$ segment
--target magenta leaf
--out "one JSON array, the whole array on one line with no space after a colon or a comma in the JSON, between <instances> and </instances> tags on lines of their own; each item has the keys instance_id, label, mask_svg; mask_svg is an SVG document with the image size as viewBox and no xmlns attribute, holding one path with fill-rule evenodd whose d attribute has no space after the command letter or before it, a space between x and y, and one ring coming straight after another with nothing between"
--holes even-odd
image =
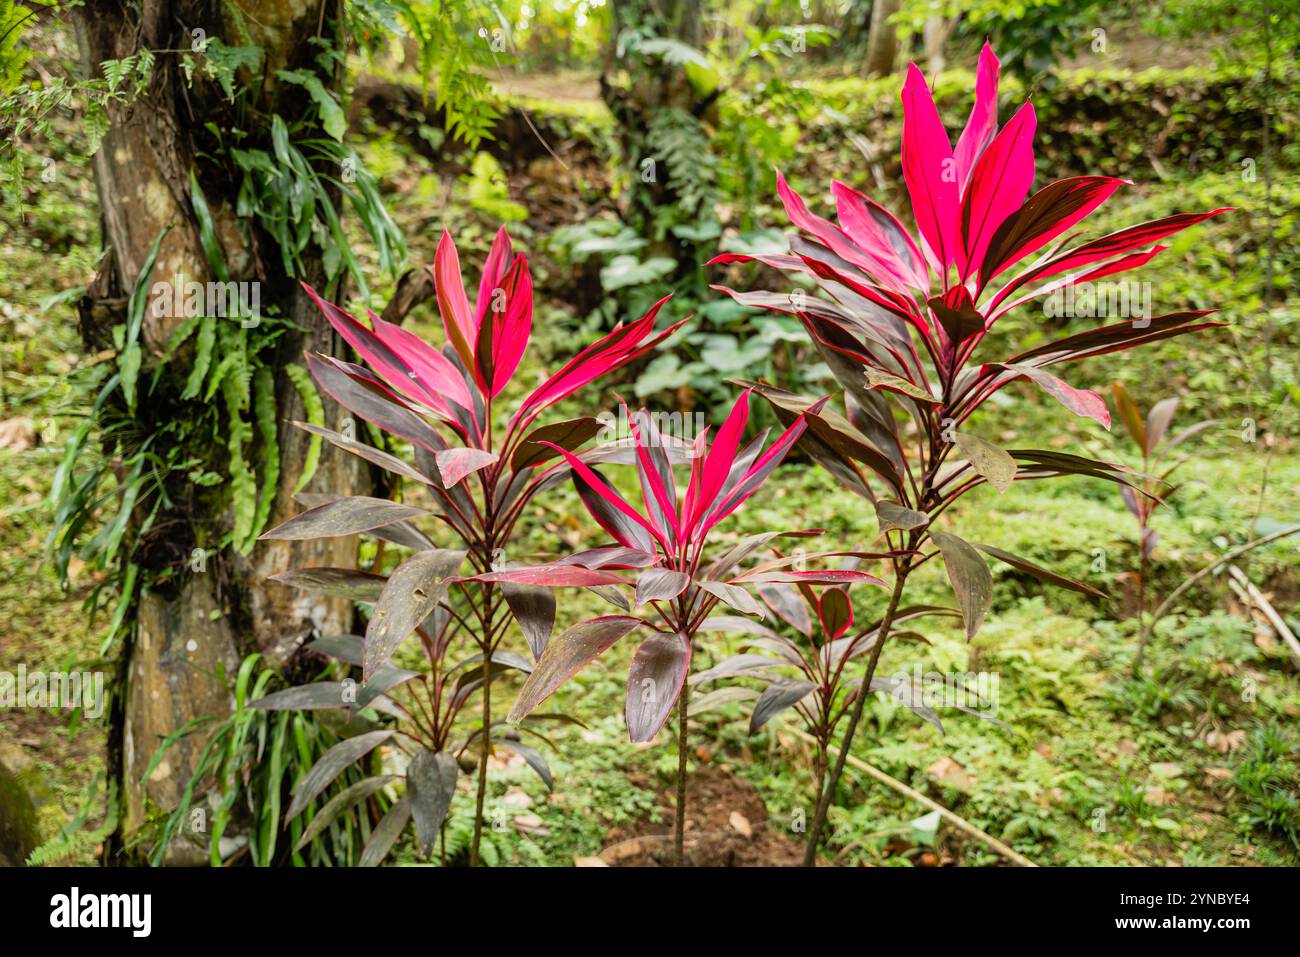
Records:
<instances>
[{"instance_id":1,"label":"magenta leaf","mask_svg":"<svg viewBox=\"0 0 1300 957\"><path fill-rule=\"evenodd\" d=\"M966 125L958 139L954 155L960 190L965 191L977 158L993 139L997 129L997 100L1000 64L987 39L978 59L975 101Z\"/></svg>"},{"instance_id":2,"label":"magenta leaf","mask_svg":"<svg viewBox=\"0 0 1300 957\"><path fill-rule=\"evenodd\" d=\"M963 249L958 262L961 277L963 281L978 267L997 229L1020 208L1032 185L1034 174L1033 137L1036 127L1036 115L1032 104L1026 103L997 135L976 163L962 205L961 214Z\"/></svg>"},{"instance_id":3,"label":"magenta leaf","mask_svg":"<svg viewBox=\"0 0 1300 957\"><path fill-rule=\"evenodd\" d=\"M436 250L433 271L437 301L447 340L453 347L467 368L474 368L474 345L477 341L478 327L469 305L464 289L457 249L449 233L445 228Z\"/></svg>"},{"instance_id":4,"label":"magenta leaf","mask_svg":"<svg viewBox=\"0 0 1300 957\"><path fill-rule=\"evenodd\" d=\"M1103 398L1098 394L1089 390L1075 389L1057 377L1040 368L1026 364L1004 364L1003 368L1023 376L1031 380L1068 409L1078 415L1090 418L1109 429L1110 425L1110 415Z\"/></svg>"},{"instance_id":5,"label":"magenta leaf","mask_svg":"<svg viewBox=\"0 0 1300 957\"><path fill-rule=\"evenodd\" d=\"M909 67L902 94L903 111L902 162L904 176L917 224L936 273L942 276L948 265L957 261L960 245L957 222L959 209L958 174L950 143L924 78L919 69L913 64Z\"/></svg>"},{"instance_id":6,"label":"magenta leaf","mask_svg":"<svg viewBox=\"0 0 1300 957\"><path fill-rule=\"evenodd\" d=\"M482 315L475 348L475 372L480 387L488 397L494 397L502 391L513 376L526 349L531 334L533 301L532 283L526 257L518 256L501 281L501 285L492 290L489 308Z\"/></svg>"},{"instance_id":7,"label":"magenta leaf","mask_svg":"<svg viewBox=\"0 0 1300 957\"><path fill-rule=\"evenodd\" d=\"M603 585L620 585L625 583L623 578L611 572L585 568L577 565L564 565L552 563L550 564L486 572L461 579L465 581L504 582L551 587L587 587Z\"/></svg>"}]
</instances>

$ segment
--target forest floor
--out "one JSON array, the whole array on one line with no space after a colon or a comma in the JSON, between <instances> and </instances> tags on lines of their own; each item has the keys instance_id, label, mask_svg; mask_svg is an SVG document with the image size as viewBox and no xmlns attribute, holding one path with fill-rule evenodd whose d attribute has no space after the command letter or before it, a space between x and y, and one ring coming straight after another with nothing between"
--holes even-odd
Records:
<instances>
[{"instance_id":1,"label":"forest floor","mask_svg":"<svg viewBox=\"0 0 1300 957\"><path fill-rule=\"evenodd\" d=\"M888 700L874 702L854 753L1042 864L1293 865L1300 862L1297 799L1297 661L1219 577L1157 627L1144 678L1128 678L1136 637L1132 577L1136 530L1113 487L1067 478L974 497L952 513L949 522L970 540L991 542L1104 588L1115 598L1106 606L1040 584L1003 566L995 570L994 611L972 645L948 626L923 628L931 645L894 645L884 654L882 675L906 669L993 673L999 677L998 724L945 712L943 733ZM70 298L93 274L98 254L96 203L88 168L67 164L24 220L0 233L0 621L0 669L57 669L97 660L105 620L89 621L80 606L104 578L73 561L70 591L61 591L44 560L50 478L85 398L76 391L77 371L97 360L80 352ZM649 746L627 744L622 714L628 648L615 647L556 696L556 704L586 725L557 731L549 759L557 785L552 793L516 758L494 758L485 854L488 864L654 863L662 861L676 759L667 731ZM782 717L751 737L738 705L699 717L692 738L692 846L700 863L788 863L797 858L800 820L810 801L810 751ZM1155 521L1161 537L1151 589L1162 596L1223 549L1300 515L1300 455L1287 435L1243 442L1243 424L1231 420L1206 433L1183 468L1184 491ZM902 795L851 772L834 814L830 860L881 865L998 865L996 853L944 826ZM20 773L35 794L46 839L102 798L103 725L85 721L72 732L59 712L5 711L0 713L0 760ZM736 535L775 528L825 527L834 540L873 542L877 525L865 504L842 496L824 474L796 462L781 470L730 529ZM466 207L450 176L385 140L371 150L416 263L427 262L437 233L426 178L443 179L459 217L488 219ZM1044 448L1082 448L1100 457L1127 458L1122 438L1080 425L1058 409L1019 395L984 420L989 435ZM1239 563L1295 626L1300 550L1293 539L1255 552ZM574 494L563 489L536 507L528 549L553 553L589 525ZM1161 392L1232 389L1230 372L1169 361L1156 369ZM916 603L951 601L940 570L927 566L910 597ZM468 801L455 803L450 838L456 847L470 828ZM562 609L568 620L599 612L598 599L585 594ZM412 326L432 339L441 335L427 307L412 317ZM736 650L729 638L708 645L697 668ZM552 304L557 325L580 331L583 318ZM87 845L71 859L88 864L95 850ZM544 340L527 361L548 361ZM877 613L884 599L873 595L864 604ZM1208 187L1181 186L1190 197Z\"/></svg>"}]
</instances>

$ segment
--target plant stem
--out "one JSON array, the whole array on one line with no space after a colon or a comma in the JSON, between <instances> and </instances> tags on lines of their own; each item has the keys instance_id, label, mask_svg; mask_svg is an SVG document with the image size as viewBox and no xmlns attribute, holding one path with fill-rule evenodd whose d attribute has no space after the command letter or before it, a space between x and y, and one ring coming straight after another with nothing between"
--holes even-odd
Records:
<instances>
[{"instance_id":1,"label":"plant stem","mask_svg":"<svg viewBox=\"0 0 1300 957\"><path fill-rule=\"evenodd\" d=\"M1137 613L1140 637L1133 665L1132 675L1135 679L1140 676L1148 633L1144 626L1145 618L1145 599L1146 581L1148 573L1148 561L1146 545L1146 535L1142 534L1140 538L1139 546L1141 554L1138 577Z\"/></svg>"},{"instance_id":2,"label":"plant stem","mask_svg":"<svg viewBox=\"0 0 1300 957\"><path fill-rule=\"evenodd\" d=\"M682 690L678 700L678 716L679 724L677 786L674 847L674 867L684 867L684 835L686 804L686 778L688 731L689 684L683 683Z\"/></svg>"},{"instance_id":3,"label":"plant stem","mask_svg":"<svg viewBox=\"0 0 1300 957\"><path fill-rule=\"evenodd\" d=\"M817 850L825 824L830 804L834 797L863 709L882 649L885 643L903 591L909 570L909 565L906 558L897 573L894 587L887 610L879 628L875 645L840 747L833 770L822 791L808 836L803 863L805 867L815 866Z\"/></svg>"},{"instance_id":4,"label":"plant stem","mask_svg":"<svg viewBox=\"0 0 1300 957\"><path fill-rule=\"evenodd\" d=\"M490 658L486 653L483 665L484 682L481 694L482 700L482 727L480 757L478 771L475 818L470 854L470 867L478 866L481 835L487 780L487 768L490 751L491 708L490 701L491 678L490 673Z\"/></svg>"}]
</instances>

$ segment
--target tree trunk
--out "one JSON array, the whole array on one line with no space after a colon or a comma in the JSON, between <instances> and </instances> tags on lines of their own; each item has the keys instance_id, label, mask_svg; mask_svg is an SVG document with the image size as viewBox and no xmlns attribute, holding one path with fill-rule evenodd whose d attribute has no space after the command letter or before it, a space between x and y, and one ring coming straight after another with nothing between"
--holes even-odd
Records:
<instances>
[{"instance_id":1,"label":"tree trunk","mask_svg":"<svg viewBox=\"0 0 1300 957\"><path fill-rule=\"evenodd\" d=\"M98 75L100 63L149 49L159 52L147 92L130 104L110 106L111 126L93 162L107 255L81 306L83 336L90 347L103 347L114 324L124 322L124 301L140 275L147 250L164 229L171 228L161 245L151 281L213 280L201 247L188 189L191 166L206 196L232 281L261 282L261 299L301 329L280 336L273 360L280 469L269 526L294 515L293 489L301 476L309 437L290 423L307 418L302 399L282 369L301 360L305 348L336 354L340 347L327 323L283 266L278 248L250 222L242 231L234 213L237 184L195 144L207 122L234 128L236 118L221 90L196 71L192 87L184 79L176 51L192 50L192 29L228 38L228 45L260 45L265 53L259 110L302 116L302 89L274 83L277 68L310 68L317 49L306 40L334 20L337 0L299 3L245 0L239 25L223 21L224 5L208 0L145 0L137 6L117 0L91 0L75 12L81 60L88 74ZM219 486L215 495L184 498L158 525L168 528L166 546L132 558L147 574L122 649L109 735L109 772L118 776L122 806L120 831L107 852L119 851L152 813L174 808L206 739L201 733L180 740L145 782L140 777L164 737L197 716L228 714L232 701L226 682L249 651L260 651L271 663L284 662L310 633L349 633L353 617L349 601L303 594L265 580L275 572L302 565L355 566L355 540L346 538L309 542L259 542L247 556L228 548L196 561L197 529L230 528L230 498ZM372 483L359 460L326 444L308 492L365 493ZM142 382L181 318L155 315L149 309L141 333L145 356ZM179 838L166 853L172 864L206 861L207 849ZM302 254L303 278L320 286L323 276L318 251ZM179 401L165 413L179 417L202 412L201 400ZM340 412L324 395L327 424L338 427ZM159 414L142 403L139 413L142 430ZM244 115L251 142L267 134Z\"/></svg>"},{"instance_id":2,"label":"tree trunk","mask_svg":"<svg viewBox=\"0 0 1300 957\"><path fill-rule=\"evenodd\" d=\"M888 19L899 11L901 0L875 0L872 4L870 27L864 66L866 74L870 76L887 76L893 72L898 50L898 42L896 26Z\"/></svg>"},{"instance_id":3,"label":"tree trunk","mask_svg":"<svg viewBox=\"0 0 1300 957\"><path fill-rule=\"evenodd\" d=\"M933 75L946 69L946 58L945 53L946 45L958 21L957 18L946 19L937 15L927 19L924 29L924 49L928 74Z\"/></svg>"}]
</instances>

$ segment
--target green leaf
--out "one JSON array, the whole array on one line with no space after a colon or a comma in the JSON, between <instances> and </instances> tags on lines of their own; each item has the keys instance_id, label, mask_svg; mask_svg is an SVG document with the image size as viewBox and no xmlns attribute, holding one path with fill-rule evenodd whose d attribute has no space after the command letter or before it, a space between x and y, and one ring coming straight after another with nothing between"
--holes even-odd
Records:
<instances>
[{"instance_id":1,"label":"green leaf","mask_svg":"<svg viewBox=\"0 0 1300 957\"><path fill-rule=\"evenodd\" d=\"M325 89L318 75L304 70L281 70L276 72L279 79L302 86L309 94L317 106L322 127L327 134L336 141L342 141L346 128L346 118L336 95L332 91Z\"/></svg>"},{"instance_id":2,"label":"green leaf","mask_svg":"<svg viewBox=\"0 0 1300 957\"><path fill-rule=\"evenodd\" d=\"M324 406L319 394L306 369L300 365L294 364L285 367L283 371L297 391L303 403L308 422L318 427L324 427ZM322 437L313 433L304 462L301 475L293 490L295 494L303 490L314 476L319 463L322 446Z\"/></svg>"},{"instance_id":3,"label":"green leaf","mask_svg":"<svg viewBox=\"0 0 1300 957\"><path fill-rule=\"evenodd\" d=\"M1000 447L977 436L965 433L954 433L954 440L957 447L977 474L985 478L999 493L1003 493L1010 488L1017 473L1017 464L1010 454Z\"/></svg>"}]
</instances>

